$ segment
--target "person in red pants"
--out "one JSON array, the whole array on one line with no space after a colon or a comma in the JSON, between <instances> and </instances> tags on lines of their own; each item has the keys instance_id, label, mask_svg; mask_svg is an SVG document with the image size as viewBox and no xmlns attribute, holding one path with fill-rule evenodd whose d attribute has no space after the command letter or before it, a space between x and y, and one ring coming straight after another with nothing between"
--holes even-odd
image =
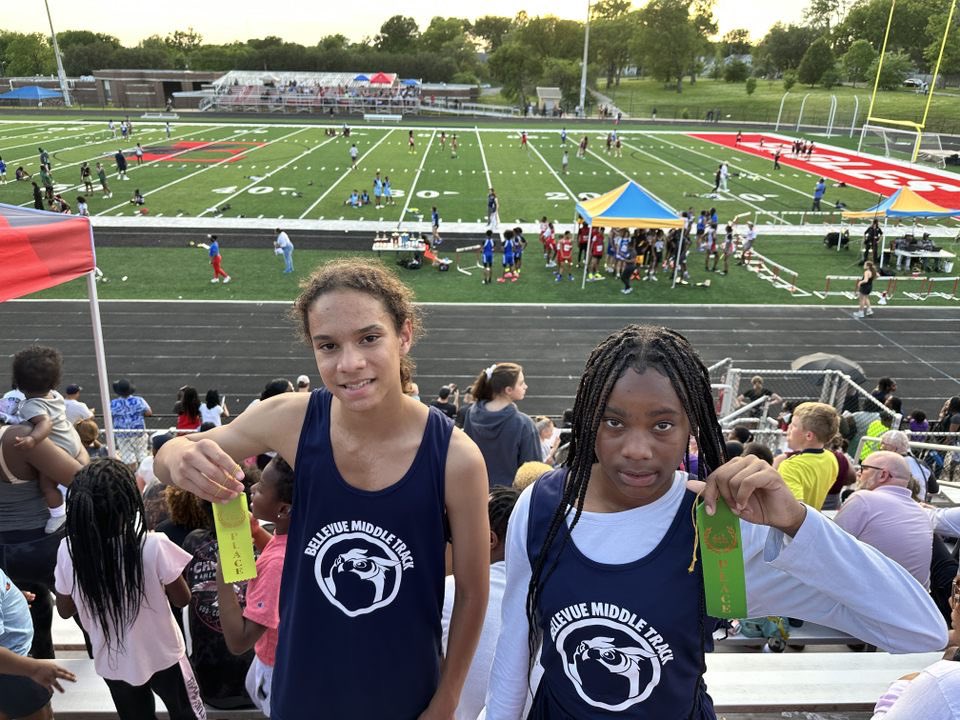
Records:
<instances>
[{"instance_id":1,"label":"person in red pants","mask_svg":"<svg viewBox=\"0 0 960 720\"><path fill-rule=\"evenodd\" d=\"M210 283L219 283L222 276L224 284L229 283L232 279L223 269L221 265L222 259L220 252L217 235L208 235L209 245L209 255L214 275Z\"/></svg>"}]
</instances>

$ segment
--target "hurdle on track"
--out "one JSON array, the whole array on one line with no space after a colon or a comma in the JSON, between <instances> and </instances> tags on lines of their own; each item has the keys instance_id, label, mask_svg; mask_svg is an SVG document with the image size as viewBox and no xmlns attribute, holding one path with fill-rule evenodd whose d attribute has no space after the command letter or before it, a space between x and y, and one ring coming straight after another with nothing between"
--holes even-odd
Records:
<instances>
[{"instance_id":1,"label":"hurdle on track","mask_svg":"<svg viewBox=\"0 0 960 720\"><path fill-rule=\"evenodd\" d=\"M476 259L471 267L483 268L479 260L480 252L482 248L480 244L454 249L456 259L455 263L457 271L472 277L472 273L468 270L464 269L460 266L461 257L461 253L468 252L476 252Z\"/></svg>"}]
</instances>

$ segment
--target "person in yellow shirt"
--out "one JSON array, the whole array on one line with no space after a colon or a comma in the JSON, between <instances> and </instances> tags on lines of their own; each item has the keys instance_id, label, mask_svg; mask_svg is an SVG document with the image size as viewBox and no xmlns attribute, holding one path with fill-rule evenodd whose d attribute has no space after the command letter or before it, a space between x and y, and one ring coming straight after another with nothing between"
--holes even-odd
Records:
<instances>
[{"instance_id":1,"label":"person in yellow shirt","mask_svg":"<svg viewBox=\"0 0 960 720\"><path fill-rule=\"evenodd\" d=\"M794 411L786 435L788 452L777 457L774 464L795 497L817 510L821 508L828 492L838 476L838 463L833 453L824 447L838 432L839 418L835 409L829 405L817 402L801 403Z\"/></svg>"}]
</instances>

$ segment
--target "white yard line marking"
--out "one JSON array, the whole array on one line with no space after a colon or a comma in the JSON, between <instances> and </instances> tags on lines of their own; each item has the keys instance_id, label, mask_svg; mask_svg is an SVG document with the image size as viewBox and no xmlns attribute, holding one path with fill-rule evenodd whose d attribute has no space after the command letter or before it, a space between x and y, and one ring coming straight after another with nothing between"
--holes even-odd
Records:
<instances>
[{"instance_id":1,"label":"white yard line marking","mask_svg":"<svg viewBox=\"0 0 960 720\"><path fill-rule=\"evenodd\" d=\"M552 175L555 177L558 182L575 202L579 200L577 196L567 185L561 178L560 176L546 160L540 152L528 139L528 146L544 164Z\"/></svg>"},{"instance_id":2,"label":"white yard line marking","mask_svg":"<svg viewBox=\"0 0 960 720\"><path fill-rule=\"evenodd\" d=\"M148 190L144 195L161 191L186 180L221 166L233 160L232 156L202 168L194 172L182 176L173 181L159 187ZM169 156L163 160L153 161L154 162L160 162L165 161L184 153L202 149L204 147L228 140L243 133L239 132L225 138L209 142L195 148L191 148ZM264 145L252 148L247 154L254 152L299 133L304 130L298 130L269 142ZM100 216L124 207L129 203L124 202L113 207L105 209L96 215Z\"/></svg>"},{"instance_id":3,"label":"white yard line marking","mask_svg":"<svg viewBox=\"0 0 960 720\"><path fill-rule=\"evenodd\" d=\"M662 159L654 154L637 147L626 142L622 142L623 146L645 155L691 178L697 182L708 186L712 188L713 184L709 181L702 178L693 173ZM741 198L737 198L738 201L749 206L760 214L769 216L777 220L781 219L771 212ZM599 158L594 151L588 151L593 155ZM626 173L622 173L626 177L630 178ZM785 224L794 224L789 222Z\"/></svg>"},{"instance_id":4,"label":"white yard line marking","mask_svg":"<svg viewBox=\"0 0 960 720\"><path fill-rule=\"evenodd\" d=\"M406 194L406 199L401 212L397 225L398 230L402 226L407 210L414 195L415 188L421 174L431 146L436 134L436 129L434 129L432 134L424 151L419 165L415 173L414 177Z\"/></svg>"},{"instance_id":5,"label":"white yard line marking","mask_svg":"<svg viewBox=\"0 0 960 720\"><path fill-rule=\"evenodd\" d=\"M298 161L316 150L337 139L336 137L332 137L318 145L314 145L302 153L267 173L255 181L250 183L231 195L217 201L218 204L226 203L242 194L252 188L258 185L264 180L279 172L287 167L291 164ZM208 208L197 216L202 217L216 208Z\"/></svg>"},{"instance_id":6,"label":"white yard line marking","mask_svg":"<svg viewBox=\"0 0 960 720\"><path fill-rule=\"evenodd\" d=\"M482 139L481 140L479 129L475 126L474 130L476 134L479 148L483 164L487 182L487 186L491 188L493 184L485 155Z\"/></svg>"},{"instance_id":7,"label":"white yard line marking","mask_svg":"<svg viewBox=\"0 0 960 720\"><path fill-rule=\"evenodd\" d=\"M300 215L298 219L302 219L312 211L320 202L324 200L337 185L353 172L352 168L347 168L347 170L313 203ZM368 156L393 133L393 129L391 129L365 153L358 158L357 167Z\"/></svg>"}]
</instances>

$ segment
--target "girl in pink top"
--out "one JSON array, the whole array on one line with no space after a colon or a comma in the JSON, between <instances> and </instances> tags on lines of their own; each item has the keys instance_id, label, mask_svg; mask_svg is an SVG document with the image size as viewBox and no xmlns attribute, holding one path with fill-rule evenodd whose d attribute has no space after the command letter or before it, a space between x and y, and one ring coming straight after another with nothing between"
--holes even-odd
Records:
<instances>
[{"instance_id":1,"label":"girl in pink top","mask_svg":"<svg viewBox=\"0 0 960 720\"><path fill-rule=\"evenodd\" d=\"M185 651L184 640L171 612L170 603L179 608L188 604L191 595L181 572L192 557L172 543L165 535L145 531L144 508L132 471L118 460L104 458L95 460L78 472L67 494L66 538L60 544L55 574L58 612L65 619L77 614L92 640L95 669L109 687L120 720L141 720L155 718L155 692L168 708L170 720L198 720L206 717L198 686Z\"/></svg>"}]
</instances>

